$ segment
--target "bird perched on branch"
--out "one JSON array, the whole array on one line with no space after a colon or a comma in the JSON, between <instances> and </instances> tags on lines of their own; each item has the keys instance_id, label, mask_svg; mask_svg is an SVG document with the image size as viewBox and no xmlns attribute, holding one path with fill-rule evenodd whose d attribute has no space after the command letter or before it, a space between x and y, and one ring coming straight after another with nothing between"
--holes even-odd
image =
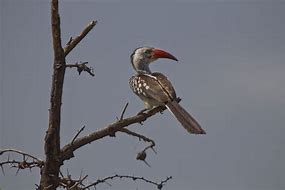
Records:
<instances>
[{"instance_id":1,"label":"bird perched on branch","mask_svg":"<svg viewBox=\"0 0 285 190\"><path fill-rule=\"evenodd\" d=\"M166 58L178 61L176 57L167 52L160 49L155 48L151 47L141 47L134 50L130 57L132 66L137 73L136 75L131 77L129 81L130 86L132 90L135 94L141 98L145 105L146 110L151 109L157 106L165 106L176 118L181 124L189 133L198 134L205 134L205 132L198 123L178 102L177 96L175 91L171 83L166 76L161 73L156 72L152 73L149 67L150 63L151 63L159 58Z\"/></svg>"}]
</instances>

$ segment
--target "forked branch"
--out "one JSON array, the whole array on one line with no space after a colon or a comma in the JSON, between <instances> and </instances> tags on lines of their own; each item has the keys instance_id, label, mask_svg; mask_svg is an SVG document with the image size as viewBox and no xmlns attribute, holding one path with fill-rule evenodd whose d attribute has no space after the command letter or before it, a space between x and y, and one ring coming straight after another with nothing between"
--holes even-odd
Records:
<instances>
[{"instance_id":1,"label":"forked branch","mask_svg":"<svg viewBox=\"0 0 285 190\"><path fill-rule=\"evenodd\" d=\"M160 106L152 109L147 112L136 115L135 116L119 120L105 127L87 135L80 138L78 138L72 143L70 143L64 146L61 150L61 163L62 165L64 161L74 157L74 151L85 145L97 140L103 138L107 136L114 136L115 133L128 126L132 124L145 122L144 121L146 120L157 113L160 112L164 111L166 109L164 106Z\"/></svg>"}]
</instances>

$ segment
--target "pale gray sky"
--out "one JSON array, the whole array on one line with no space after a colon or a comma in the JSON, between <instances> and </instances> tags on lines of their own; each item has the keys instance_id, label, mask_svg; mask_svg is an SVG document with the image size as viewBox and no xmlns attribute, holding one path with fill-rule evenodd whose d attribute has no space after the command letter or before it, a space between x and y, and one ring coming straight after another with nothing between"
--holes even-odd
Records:
<instances>
[{"instance_id":1,"label":"pale gray sky","mask_svg":"<svg viewBox=\"0 0 285 190\"><path fill-rule=\"evenodd\" d=\"M172 174L173 178L164 189L195 190L280 190L285 188L285 150L284 125L285 109L285 24L285 1L240 1L236 0L210 1L115 1L60 1L60 8L63 45L67 42L70 36L75 36L92 20L98 20L98 25L67 58L67 62L88 61L95 69L96 76L93 78L84 73L79 77L75 70L67 70L63 96L61 141L63 145L69 141L81 126L86 125L85 134L100 128L115 121L126 102L131 103L125 115L130 116L142 109L143 103L129 90L128 79L134 73L129 62L129 56L134 48L145 45L158 47L169 51L180 60L179 65L163 59L152 65L152 70L165 73L173 82L178 95L183 99L182 104L200 123L207 132L205 136L189 135L169 113L159 114L147 121L144 126L135 125L130 128L155 139L157 155L149 151L148 158L151 169L135 159L136 153L146 145L124 134L118 134L116 138L107 138L91 144L76 152L75 157L63 169L68 168L72 176L78 176L81 170L88 175L90 181L116 173L121 174L133 174L159 180ZM1 107L0 148L12 147L29 152L43 158L43 139L47 127L52 61L52 54L50 24L50 9L48 1L24 0L1 0L1 9ZM39 182L38 170L24 171L15 176L15 170L6 169L6 176L0 175L0 186L3 190L22 189L33 189L35 183ZM135 183L127 181L116 181L112 187L101 185L97 189L155 189L147 184Z\"/></svg>"}]
</instances>

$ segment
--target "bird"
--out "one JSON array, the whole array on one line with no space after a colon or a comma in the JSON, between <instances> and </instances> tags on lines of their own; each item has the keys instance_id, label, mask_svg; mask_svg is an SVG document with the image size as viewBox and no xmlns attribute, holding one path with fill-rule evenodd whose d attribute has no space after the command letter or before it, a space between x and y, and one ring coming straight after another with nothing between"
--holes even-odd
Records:
<instances>
[{"instance_id":1,"label":"bird","mask_svg":"<svg viewBox=\"0 0 285 190\"><path fill-rule=\"evenodd\" d=\"M180 105L174 88L172 84L164 74L157 72L151 72L149 65L153 62L160 58L165 58L177 61L179 60L176 57L169 53L161 49L152 47L139 47L134 50L130 57L131 61L131 65L136 72L136 74L129 79L129 84L132 91L144 102L145 108L142 112L149 110L158 106L164 106L168 109L187 131L191 134L206 134L206 133L195 119Z\"/></svg>"}]
</instances>

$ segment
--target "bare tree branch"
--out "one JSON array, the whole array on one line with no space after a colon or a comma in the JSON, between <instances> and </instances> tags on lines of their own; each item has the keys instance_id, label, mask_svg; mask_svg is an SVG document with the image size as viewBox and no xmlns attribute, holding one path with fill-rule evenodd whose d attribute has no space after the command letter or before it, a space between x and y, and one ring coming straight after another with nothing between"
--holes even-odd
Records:
<instances>
[{"instance_id":1,"label":"bare tree branch","mask_svg":"<svg viewBox=\"0 0 285 190\"><path fill-rule=\"evenodd\" d=\"M16 168L18 168L16 174L18 173L20 169L24 169L29 168L29 169L37 167L38 168L42 168L43 164L44 166L44 161L28 153L14 149L0 149L0 155L7 154L8 154L6 161L2 161L0 162L0 166L2 170L3 174L5 174L4 171L3 166L8 165L11 167ZM10 153L15 154L21 155L22 157L22 159L16 160L15 159L11 160L10 157Z\"/></svg>"},{"instance_id":2,"label":"bare tree branch","mask_svg":"<svg viewBox=\"0 0 285 190\"><path fill-rule=\"evenodd\" d=\"M85 128L85 126L83 126L77 133L72 140L71 144L73 144L73 143L79 135Z\"/></svg>"},{"instance_id":3,"label":"bare tree branch","mask_svg":"<svg viewBox=\"0 0 285 190\"><path fill-rule=\"evenodd\" d=\"M99 139L103 138L107 136L114 136L114 132L115 133L123 128L135 123L141 123L149 118L159 112L161 112L166 109L164 106L162 106L154 108L146 113L142 113L135 116L120 120L117 121L103 128L96 131L85 136L84 137L78 138L73 142L73 144L70 143L64 146L61 150L61 163L62 165L64 161L74 157L74 151L83 146Z\"/></svg>"},{"instance_id":4,"label":"bare tree branch","mask_svg":"<svg viewBox=\"0 0 285 190\"><path fill-rule=\"evenodd\" d=\"M73 68L77 68L77 70L79 74L80 75L82 71L84 71L88 73L92 76L94 77L95 76L94 71L95 70L91 67L89 67L87 66L88 62L79 62L81 63L70 64L66 64L66 67Z\"/></svg>"},{"instance_id":5,"label":"bare tree branch","mask_svg":"<svg viewBox=\"0 0 285 190\"><path fill-rule=\"evenodd\" d=\"M160 181L161 182L156 182L152 180L150 180L140 176L124 175L120 175L116 174L111 176L106 177L102 179L98 179L94 182L90 184L87 185L83 182L87 179L88 175L85 175L83 178L81 174L79 178L80 179L72 179L71 175L67 174L67 175L65 178L62 173L61 175L60 182L60 186L68 190L85 190L90 188L93 187L96 189L96 186L103 183L108 184L110 187L111 185L109 181L117 179L130 179L134 181L141 181L156 186L159 190L163 188L163 187L172 177L170 176L165 179Z\"/></svg>"},{"instance_id":6,"label":"bare tree branch","mask_svg":"<svg viewBox=\"0 0 285 190\"><path fill-rule=\"evenodd\" d=\"M91 21L80 34L81 35L79 35L73 39L71 37L70 39L66 46L65 48L64 46L64 55L67 56L77 45L93 28L97 23L97 21Z\"/></svg>"},{"instance_id":7,"label":"bare tree branch","mask_svg":"<svg viewBox=\"0 0 285 190\"><path fill-rule=\"evenodd\" d=\"M151 143L151 147L152 149L155 145L155 144L154 140L151 139L145 136L132 131L126 128L123 128L119 130L119 131L135 137L137 137L140 139L138 140L143 140L143 141ZM154 152L156 153L155 150Z\"/></svg>"},{"instance_id":8,"label":"bare tree branch","mask_svg":"<svg viewBox=\"0 0 285 190\"><path fill-rule=\"evenodd\" d=\"M0 156L5 153L15 153L25 156L23 157L28 157L34 160L42 162L42 160L30 154L19 150L13 149L0 149Z\"/></svg>"},{"instance_id":9,"label":"bare tree branch","mask_svg":"<svg viewBox=\"0 0 285 190\"><path fill-rule=\"evenodd\" d=\"M62 165L65 160L68 160L74 157L74 151L85 145L97 140L103 138L107 136L114 136L115 133L128 126L137 123L141 124L143 122L157 113L161 113L167 108L164 106L160 106L152 109L148 111L143 113L139 112L137 115L127 118L121 120L117 120L117 121L105 127L87 135L77 139L71 144L71 143L65 145L61 150L61 163ZM177 100L179 102L182 100L178 97ZM124 109L121 115L125 115L123 114L125 109Z\"/></svg>"},{"instance_id":10,"label":"bare tree branch","mask_svg":"<svg viewBox=\"0 0 285 190\"><path fill-rule=\"evenodd\" d=\"M125 107L124 107L119 120L123 120L125 112L129 104L130 103L126 103Z\"/></svg>"},{"instance_id":11,"label":"bare tree branch","mask_svg":"<svg viewBox=\"0 0 285 190\"><path fill-rule=\"evenodd\" d=\"M112 180L117 178L118 179L130 179L134 181L139 180L143 181L150 184L157 186L158 189L160 190L166 183L168 181L173 178L171 176L166 178L167 179L163 180L159 183L149 180L143 177L136 176L124 175L120 175L116 174L116 175L111 176L103 178L104 179L99 179L95 182L90 184L90 185L84 187L84 188L81 189L84 190L88 189L93 186L95 189L97 185L101 183L105 183L110 184L106 182L109 180Z\"/></svg>"},{"instance_id":12,"label":"bare tree branch","mask_svg":"<svg viewBox=\"0 0 285 190\"><path fill-rule=\"evenodd\" d=\"M44 162L35 161L31 161L23 160L22 161L12 160L7 159L7 161L2 162L1 161L0 166L2 170L2 173L5 175L3 167L4 165L8 165L12 168L18 168L17 173L16 171L16 175L19 171L19 170L24 169L41 168L44 164Z\"/></svg>"}]
</instances>

